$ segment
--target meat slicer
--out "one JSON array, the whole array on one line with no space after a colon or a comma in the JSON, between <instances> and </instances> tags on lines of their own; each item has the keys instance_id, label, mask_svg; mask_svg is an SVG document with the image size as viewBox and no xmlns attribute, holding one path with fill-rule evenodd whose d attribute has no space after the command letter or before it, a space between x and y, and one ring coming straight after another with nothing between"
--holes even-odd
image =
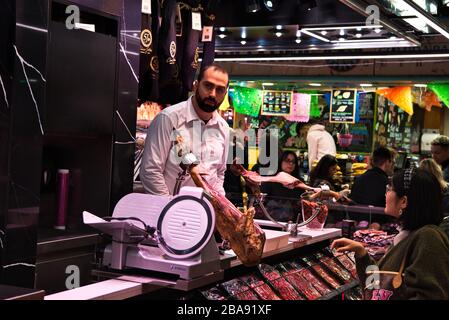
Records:
<instances>
[{"instance_id":1,"label":"meat slicer","mask_svg":"<svg viewBox=\"0 0 449 320\"><path fill-rule=\"evenodd\" d=\"M83 215L84 223L91 226L112 237L112 243L105 248L102 262L103 266L118 270L134 268L166 273L178 276L183 279L192 279L221 270L220 256L217 245L213 236L215 225L215 215L211 203L205 198L203 189L195 187L182 187L176 196L162 196L134 193L125 196L119 201L114 209L112 217L102 219L85 211Z\"/></svg>"}]
</instances>

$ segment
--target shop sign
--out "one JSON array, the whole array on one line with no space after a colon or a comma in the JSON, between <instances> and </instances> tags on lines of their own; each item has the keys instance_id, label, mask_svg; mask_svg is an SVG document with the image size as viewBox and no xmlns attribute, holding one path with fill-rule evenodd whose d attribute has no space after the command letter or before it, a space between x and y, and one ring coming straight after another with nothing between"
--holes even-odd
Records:
<instances>
[{"instance_id":1,"label":"shop sign","mask_svg":"<svg viewBox=\"0 0 449 320\"><path fill-rule=\"evenodd\" d=\"M261 115L280 116L289 116L291 113L293 98L293 91L283 91L267 90L263 90L263 101Z\"/></svg>"},{"instance_id":2,"label":"shop sign","mask_svg":"<svg viewBox=\"0 0 449 320\"><path fill-rule=\"evenodd\" d=\"M345 90L332 90L330 113L330 123L355 123L356 104L357 90L351 89Z\"/></svg>"}]
</instances>

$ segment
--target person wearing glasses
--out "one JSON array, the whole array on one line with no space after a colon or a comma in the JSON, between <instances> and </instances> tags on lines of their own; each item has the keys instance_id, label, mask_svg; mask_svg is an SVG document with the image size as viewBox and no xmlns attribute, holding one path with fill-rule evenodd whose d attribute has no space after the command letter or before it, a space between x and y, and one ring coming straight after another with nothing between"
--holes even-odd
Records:
<instances>
[{"instance_id":1,"label":"person wearing glasses","mask_svg":"<svg viewBox=\"0 0 449 320\"><path fill-rule=\"evenodd\" d=\"M187 100L167 108L157 115L150 125L147 134L140 172L140 178L146 193L158 195L172 195L178 174L182 171L180 164L182 157L188 153L193 153L200 162L201 171L207 174L205 178L213 188L224 195L225 193L223 186L229 142L229 124L218 114L217 110L226 96L229 82L228 72L218 64L211 64L200 71L198 78L194 83L193 95ZM192 180L188 175L180 186L195 186Z\"/></svg>"},{"instance_id":2,"label":"person wearing glasses","mask_svg":"<svg viewBox=\"0 0 449 320\"><path fill-rule=\"evenodd\" d=\"M266 182L261 184L261 192L265 194L265 206L272 217L278 221L284 222L295 221L297 216L301 211L300 198L304 190L300 188L289 188L278 182ZM294 151L284 151L279 158L279 163L277 173L281 172L285 172L298 179L300 179L298 158ZM259 209L256 209L257 218L264 218L263 213L261 213Z\"/></svg>"},{"instance_id":3,"label":"person wearing glasses","mask_svg":"<svg viewBox=\"0 0 449 320\"><path fill-rule=\"evenodd\" d=\"M378 263L371 259L363 244L355 241L343 238L334 241L330 247L340 252L355 252L357 270L360 282L365 290L365 298L372 300L449 300L449 240L446 234L438 227L444 218L441 206L441 186L436 177L431 173L421 169L412 168L395 173L390 183L387 187L385 213L397 219L400 224L400 232L395 237L392 245L382 259Z\"/></svg>"}]
</instances>

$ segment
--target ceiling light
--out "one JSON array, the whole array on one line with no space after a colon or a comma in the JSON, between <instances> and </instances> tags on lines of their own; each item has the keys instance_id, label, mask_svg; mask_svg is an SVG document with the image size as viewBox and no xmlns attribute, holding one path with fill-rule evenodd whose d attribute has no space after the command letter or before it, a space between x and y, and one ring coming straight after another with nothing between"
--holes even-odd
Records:
<instances>
[{"instance_id":1,"label":"ceiling light","mask_svg":"<svg viewBox=\"0 0 449 320\"><path fill-rule=\"evenodd\" d=\"M276 28L276 30L282 30L282 25L277 25Z\"/></svg>"},{"instance_id":2,"label":"ceiling light","mask_svg":"<svg viewBox=\"0 0 449 320\"><path fill-rule=\"evenodd\" d=\"M276 0L264 0L263 2L266 9L270 11L275 11L277 9L278 5L278 1Z\"/></svg>"},{"instance_id":3,"label":"ceiling light","mask_svg":"<svg viewBox=\"0 0 449 320\"><path fill-rule=\"evenodd\" d=\"M309 86L320 87L323 85L319 83L310 83Z\"/></svg>"},{"instance_id":4,"label":"ceiling light","mask_svg":"<svg viewBox=\"0 0 449 320\"><path fill-rule=\"evenodd\" d=\"M319 27L307 28L303 28L303 30L313 31L330 30L340 30L345 29L343 30L350 29L369 29L382 28L382 25L364 25L360 26L347 26L329 27Z\"/></svg>"},{"instance_id":5,"label":"ceiling light","mask_svg":"<svg viewBox=\"0 0 449 320\"><path fill-rule=\"evenodd\" d=\"M444 36L449 39L449 32L443 27L438 24L421 12L422 11L424 11L418 6L414 3L410 3L409 1L402 1L405 6L417 17L424 20L430 26Z\"/></svg>"},{"instance_id":6,"label":"ceiling light","mask_svg":"<svg viewBox=\"0 0 449 320\"><path fill-rule=\"evenodd\" d=\"M317 6L317 4L315 0L300 0L299 2L299 6L301 10L307 10L309 11Z\"/></svg>"},{"instance_id":7,"label":"ceiling light","mask_svg":"<svg viewBox=\"0 0 449 320\"><path fill-rule=\"evenodd\" d=\"M354 55L332 56L327 55L321 56L290 56L268 57L218 57L214 60L218 62L231 61L295 61L319 61L333 59L331 60L372 59L419 59L442 58L449 58L449 53L441 53L439 54L401 54L379 55Z\"/></svg>"},{"instance_id":8,"label":"ceiling light","mask_svg":"<svg viewBox=\"0 0 449 320\"><path fill-rule=\"evenodd\" d=\"M346 30L342 29L339 34L341 35L339 36L344 36L345 35L345 31Z\"/></svg>"},{"instance_id":9,"label":"ceiling light","mask_svg":"<svg viewBox=\"0 0 449 320\"><path fill-rule=\"evenodd\" d=\"M362 38L362 34L361 33L357 33L356 36L358 38Z\"/></svg>"},{"instance_id":10,"label":"ceiling light","mask_svg":"<svg viewBox=\"0 0 449 320\"><path fill-rule=\"evenodd\" d=\"M323 30L322 32L321 30L321 33L323 36L327 35L327 31Z\"/></svg>"},{"instance_id":11,"label":"ceiling light","mask_svg":"<svg viewBox=\"0 0 449 320\"><path fill-rule=\"evenodd\" d=\"M298 44L300 44L302 40L298 38L294 41Z\"/></svg>"},{"instance_id":12,"label":"ceiling light","mask_svg":"<svg viewBox=\"0 0 449 320\"><path fill-rule=\"evenodd\" d=\"M388 39L395 40L398 38L396 36L392 36Z\"/></svg>"},{"instance_id":13,"label":"ceiling light","mask_svg":"<svg viewBox=\"0 0 449 320\"><path fill-rule=\"evenodd\" d=\"M245 0L245 8L247 12L255 13L256 12L260 10L261 8L258 0Z\"/></svg>"},{"instance_id":14,"label":"ceiling light","mask_svg":"<svg viewBox=\"0 0 449 320\"><path fill-rule=\"evenodd\" d=\"M306 34L312 37L316 38L325 42L330 42L330 40L321 36L318 35L314 33L304 29L302 29L301 32Z\"/></svg>"},{"instance_id":15,"label":"ceiling light","mask_svg":"<svg viewBox=\"0 0 449 320\"><path fill-rule=\"evenodd\" d=\"M268 83L262 83L263 86L273 86L276 84L272 83L266 82Z\"/></svg>"},{"instance_id":16,"label":"ceiling light","mask_svg":"<svg viewBox=\"0 0 449 320\"><path fill-rule=\"evenodd\" d=\"M219 34L218 36L219 38L224 39L226 36L226 34Z\"/></svg>"},{"instance_id":17,"label":"ceiling light","mask_svg":"<svg viewBox=\"0 0 449 320\"><path fill-rule=\"evenodd\" d=\"M274 34L278 37L281 37L282 36L282 32L277 32Z\"/></svg>"},{"instance_id":18,"label":"ceiling light","mask_svg":"<svg viewBox=\"0 0 449 320\"><path fill-rule=\"evenodd\" d=\"M426 88L427 86L427 84L416 84L413 86L420 88Z\"/></svg>"},{"instance_id":19,"label":"ceiling light","mask_svg":"<svg viewBox=\"0 0 449 320\"><path fill-rule=\"evenodd\" d=\"M355 30L360 31L363 29L359 27Z\"/></svg>"},{"instance_id":20,"label":"ceiling light","mask_svg":"<svg viewBox=\"0 0 449 320\"><path fill-rule=\"evenodd\" d=\"M370 84L364 83L366 84L360 84L361 87L371 87L374 85Z\"/></svg>"},{"instance_id":21,"label":"ceiling light","mask_svg":"<svg viewBox=\"0 0 449 320\"><path fill-rule=\"evenodd\" d=\"M241 38L243 39L247 39L245 38L247 37L246 30L242 30L241 34Z\"/></svg>"},{"instance_id":22,"label":"ceiling light","mask_svg":"<svg viewBox=\"0 0 449 320\"><path fill-rule=\"evenodd\" d=\"M340 37L338 41L342 42L345 41L346 41L346 39L342 37Z\"/></svg>"},{"instance_id":23,"label":"ceiling light","mask_svg":"<svg viewBox=\"0 0 449 320\"><path fill-rule=\"evenodd\" d=\"M243 45L245 45L247 42L244 40L243 39L240 43Z\"/></svg>"},{"instance_id":24,"label":"ceiling light","mask_svg":"<svg viewBox=\"0 0 449 320\"><path fill-rule=\"evenodd\" d=\"M297 30L296 35L296 37L300 38L301 36L301 30Z\"/></svg>"},{"instance_id":25,"label":"ceiling light","mask_svg":"<svg viewBox=\"0 0 449 320\"><path fill-rule=\"evenodd\" d=\"M138 35L138 33L133 33L133 37L137 37Z\"/></svg>"},{"instance_id":26,"label":"ceiling light","mask_svg":"<svg viewBox=\"0 0 449 320\"><path fill-rule=\"evenodd\" d=\"M225 27L221 27L218 29L222 32L223 32L227 29Z\"/></svg>"},{"instance_id":27,"label":"ceiling light","mask_svg":"<svg viewBox=\"0 0 449 320\"><path fill-rule=\"evenodd\" d=\"M378 28L377 28L373 31L376 31L374 32L378 34L381 33L382 30Z\"/></svg>"}]
</instances>

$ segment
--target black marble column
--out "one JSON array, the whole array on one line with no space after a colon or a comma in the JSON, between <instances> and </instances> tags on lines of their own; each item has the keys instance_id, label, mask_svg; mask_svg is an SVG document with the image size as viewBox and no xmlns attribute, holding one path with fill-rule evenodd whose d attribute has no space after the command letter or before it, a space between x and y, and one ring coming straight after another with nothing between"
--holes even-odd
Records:
<instances>
[{"instance_id":1,"label":"black marble column","mask_svg":"<svg viewBox=\"0 0 449 320\"><path fill-rule=\"evenodd\" d=\"M52 0L0 0L0 74L3 85L0 85L0 250L0 283L26 287L34 287L35 274L37 235L39 226L51 222L46 220L47 212L43 212L43 196L46 191L42 189L43 174L49 153L48 145L65 139L68 143L68 148L76 147L83 137L62 138L53 134L47 134L50 107L48 91L52 84L47 83L47 71L51 67L70 63L70 61L53 61L49 58L50 24L49 19ZM111 214L115 203L133 189L133 179L138 81L141 14L141 0L78 0L70 1L60 0L64 5L75 4L119 17L121 33L119 39L120 44L115 50L117 55L116 92L111 105L113 117L112 129L107 137L100 135L98 142L104 147L96 147L94 140L81 148L81 154L74 154L73 159L80 157L86 160L81 164L85 166L90 152L101 154L104 148L113 151L104 160L113 164L107 175L99 178L109 181L109 211L101 214ZM85 168L92 168L92 174L97 174L98 160L102 157L98 155L96 162ZM85 200L81 194L78 198L78 208L82 208ZM85 176L74 176L83 183ZM63 157L72 157L66 153ZM64 107L63 100L60 108Z\"/></svg>"},{"instance_id":2,"label":"black marble column","mask_svg":"<svg viewBox=\"0 0 449 320\"><path fill-rule=\"evenodd\" d=\"M17 0L17 1L1 1L1 33L2 49L0 73L4 81L8 104L4 101L3 92L0 104L0 140L1 157L0 164L0 211L3 249L1 283L26 287L34 287L38 217L40 197L40 170L42 150L42 115L44 111L46 83L45 82L48 4L46 0L33 1Z\"/></svg>"}]
</instances>

